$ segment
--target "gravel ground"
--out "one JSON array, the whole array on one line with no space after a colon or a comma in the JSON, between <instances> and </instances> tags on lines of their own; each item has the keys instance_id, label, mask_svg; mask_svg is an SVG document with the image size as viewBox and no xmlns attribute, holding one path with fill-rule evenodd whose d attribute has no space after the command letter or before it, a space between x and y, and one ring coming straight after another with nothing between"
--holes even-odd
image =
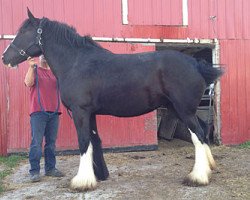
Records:
<instances>
[{"instance_id":1,"label":"gravel ground","mask_svg":"<svg viewBox=\"0 0 250 200\"><path fill-rule=\"evenodd\" d=\"M20 166L16 168L13 174L3 181L7 191L0 196L1 200L11 200L15 199L19 200L28 199L41 200L50 199L57 200L94 199L94 200L111 199L142 200L151 199L159 200L164 199L176 200L181 199L201 199L206 200L210 199L223 200L235 200L239 199L246 200L250 199L250 149L243 149L235 147L215 146L212 147L212 152L217 163L217 169L213 171L211 182L208 186L202 187L190 187L182 185L182 180L191 171L194 161L194 148L192 144L178 140L174 140L170 142L161 140L159 143L159 151L124 153L106 153L105 158L111 175L107 181L99 182L96 190L82 193L72 191L69 187L70 179L77 173L79 162L79 156L63 156L57 157L57 167L67 175L62 178L54 178L42 176L42 181L37 183L30 183L28 173L29 167L28 160L22 162Z\"/></svg>"}]
</instances>

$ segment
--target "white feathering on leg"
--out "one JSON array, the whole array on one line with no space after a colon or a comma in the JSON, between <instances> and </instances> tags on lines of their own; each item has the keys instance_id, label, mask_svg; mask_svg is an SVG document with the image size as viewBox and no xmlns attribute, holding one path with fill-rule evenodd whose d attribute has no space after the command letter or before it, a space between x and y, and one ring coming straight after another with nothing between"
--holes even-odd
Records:
<instances>
[{"instance_id":1,"label":"white feathering on leg","mask_svg":"<svg viewBox=\"0 0 250 200\"><path fill-rule=\"evenodd\" d=\"M210 148L207 144L203 144L206 151L206 153L209 163L210 169L212 169L212 170L216 168L216 163L212 155Z\"/></svg>"},{"instance_id":2,"label":"white feathering on leg","mask_svg":"<svg viewBox=\"0 0 250 200\"><path fill-rule=\"evenodd\" d=\"M77 174L71 181L71 188L79 190L84 190L93 189L96 187L97 183L96 178L94 173L93 164L93 147L91 143L90 143L86 153L81 156L80 158L80 162L79 169Z\"/></svg>"},{"instance_id":3,"label":"white feathering on leg","mask_svg":"<svg viewBox=\"0 0 250 200\"><path fill-rule=\"evenodd\" d=\"M193 133L190 129L191 137L193 143L195 147L195 163L192 172L188 175L187 179L192 183L195 185L207 185L209 182L209 177L211 173L211 170L209 166L209 162L205 147L199 140L195 133Z\"/></svg>"}]
</instances>

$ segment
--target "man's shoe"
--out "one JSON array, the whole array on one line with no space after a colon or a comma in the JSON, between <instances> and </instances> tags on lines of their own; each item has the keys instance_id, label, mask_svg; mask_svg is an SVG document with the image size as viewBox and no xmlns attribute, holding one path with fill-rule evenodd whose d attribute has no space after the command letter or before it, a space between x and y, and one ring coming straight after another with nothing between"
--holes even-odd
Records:
<instances>
[{"instance_id":1,"label":"man's shoe","mask_svg":"<svg viewBox=\"0 0 250 200\"><path fill-rule=\"evenodd\" d=\"M31 182L39 182L41 179L39 174L31 174L30 177Z\"/></svg>"},{"instance_id":2,"label":"man's shoe","mask_svg":"<svg viewBox=\"0 0 250 200\"><path fill-rule=\"evenodd\" d=\"M60 177L66 176L62 173L62 172L55 168L55 169L52 170L45 173L45 176Z\"/></svg>"}]
</instances>

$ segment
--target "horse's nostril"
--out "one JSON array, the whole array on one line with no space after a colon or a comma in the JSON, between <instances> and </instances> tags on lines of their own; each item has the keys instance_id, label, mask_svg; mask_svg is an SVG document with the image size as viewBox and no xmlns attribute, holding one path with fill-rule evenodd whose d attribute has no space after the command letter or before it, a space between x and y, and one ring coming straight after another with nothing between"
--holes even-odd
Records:
<instances>
[{"instance_id":1,"label":"horse's nostril","mask_svg":"<svg viewBox=\"0 0 250 200\"><path fill-rule=\"evenodd\" d=\"M6 61L3 55L1 57L3 63L6 64Z\"/></svg>"}]
</instances>

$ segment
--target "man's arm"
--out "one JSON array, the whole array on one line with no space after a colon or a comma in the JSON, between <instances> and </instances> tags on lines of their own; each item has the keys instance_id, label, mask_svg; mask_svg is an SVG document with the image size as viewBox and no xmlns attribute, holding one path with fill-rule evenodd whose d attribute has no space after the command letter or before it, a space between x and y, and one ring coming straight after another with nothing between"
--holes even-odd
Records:
<instances>
[{"instance_id":1,"label":"man's arm","mask_svg":"<svg viewBox=\"0 0 250 200\"><path fill-rule=\"evenodd\" d=\"M28 58L28 61L27 59L29 66L29 68L26 74L24 82L27 87L32 87L34 85L35 81L35 67L36 63L34 59L35 58Z\"/></svg>"}]
</instances>

